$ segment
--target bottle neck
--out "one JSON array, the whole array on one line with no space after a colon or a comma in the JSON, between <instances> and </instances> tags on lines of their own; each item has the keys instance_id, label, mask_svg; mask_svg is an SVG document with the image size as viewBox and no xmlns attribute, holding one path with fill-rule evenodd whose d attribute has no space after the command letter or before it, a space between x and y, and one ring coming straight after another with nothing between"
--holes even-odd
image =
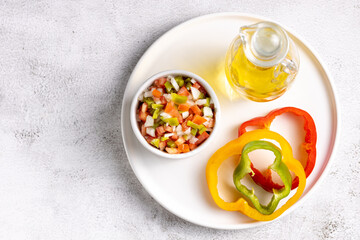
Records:
<instances>
[{"instance_id":1,"label":"bottle neck","mask_svg":"<svg viewBox=\"0 0 360 240\"><path fill-rule=\"evenodd\" d=\"M285 31L279 26L273 23L269 22L262 22L255 25L240 28L240 34L243 44L245 54L249 61L251 61L254 65L265 68L272 67L278 64L283 61L287 54L289 50L289 40L287 35Z\"/></svg>"}]
</instances>

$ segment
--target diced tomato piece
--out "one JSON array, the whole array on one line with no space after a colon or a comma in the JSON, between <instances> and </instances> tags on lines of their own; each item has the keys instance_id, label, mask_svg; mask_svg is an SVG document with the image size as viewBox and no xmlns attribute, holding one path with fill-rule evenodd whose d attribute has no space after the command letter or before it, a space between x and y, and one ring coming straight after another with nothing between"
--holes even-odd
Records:
<instances>
[{"instance_id":1,"label":"diced tomato piece","mask_svg":"<svg viewBox=\"0 0 360 240\"><path fill-rule=\"evenodd\" d=\"M177 117L180 124L184 123L183 122L183 118L181 114L180 113Z\"/></svg>"},{"instance_id":2,"label":"diced tomato piece","mask_svg":"<svg viewBox=\"0 0 360 240\"><path fill-rule=\"evenodd\" d=\"M166 103L167 105L167 101L165 97L163 96L160 97L161 104L165 105Z\"/></svg>"},{"instance_id":3,"label":"diced tomato piece","mask_svg":"<svg viewBox=\"0 0 360 240\"><path fill-rule=\"evenodd\" d=\"M167 80L167 78L163 77L161 78L160 78L156 80L155 81L154 83L156 87L164 87L164 85Z\"/></svg>"},{"instance_id":4,"label":"diced tomato piece","mask_svg":"<svg viewBox=\"0 0 360 240\"><path fill-rule=\"evenodd\" d=\"M181 111L188 111L190 109L190 105L186 103L185 104L181 104L178 106L178 110Z\"/></svg>"},{"instance_id":5,"label":"diced tomato piece","mask_svg":"<svg viewBox=\"0 0 360 240\"><path fill-rule=\"evenodd\" d=\"M192 121L194 116L192 115L194 114L190 114L186 119L186 120L191 121Z\"/></svg>"},{"instance_id":6,"label":"diced tomato piece","mask_svg":"<svg viewBox=\"0 0 360 240\"><path fill-rule=\"evenodd\" d=\"M198 115L195 115L194 119L192 121L196 124L200 125L207 121L206 119Z\"/></svg>"},{"instance_id":7,"label":"diced tomato piece","mask_svg":"<svg viewBox=\"0 0 360 240\"><path fill-rule=\"evenodd\" d=\"M148 104L145 102L144 102L141 107L141 112L143 112L143 113L147 112L148 108Z\"/></svg>"},{"instance_id":8,"label":"diced tomato piece","mask_svg":"<svg viewBox=\"0 0 360 240\"><path fill-rule=\"evenodd\" d=\"M188 90L187 90L185 86L184 86L180 88L177 94L180 95L185 96L189 96L190 94Z\"/></svg>"},{"instance_id":9,"label":"diced tomato piece","mask_svg":"<svg viewBox=\"0 0 360 240\"><path fill-rule=\"evenodd\" d=\"M169 133L173 132L172 127L170 126L165 126L165 128L164 128L166 132L170 132Z\"/></svg>"},{"instance_id":10,"label":"diced tomato piece","mask_svg":"<svg viewBox=\"0 0 360 240\"><path fill-rule=\"evenodd\" d=\"M162 152L164 150L167 144L165 141L161 141L159 144L159 148Z\"/></svg>"},{"instance_id":11,"label":"diced tomato piece","mask_svg":"<svg viewBox=\"0 0 360 240\"><path fill-rule=\"evenodd\" d=\"M200 89L201 85L197 82L191 86L195 88L197 89Z\"/></svg>"},{"instance_id":12,"label":"diced tomato piece","mask_svg":"<svg viewBox=\"0 0 360 240\"><path fill-rule=\"evenodd\" d=\"M181 124L183 132L184 131L185 131L190 127L188 126L187 125L187 120L185 121Z\"/></svg>"},{"instance_id":13,"label":"diced tomato piece","mask_svg":"<svg viewBox=\"0 0 360 240\"><path fill-rule=\"evenodd\" d=\"M168 102L166 106L164 111L169 114L173 117L176 117L180 115L178 111L175 106L174 102Z\"/></svg>"},{"instance_id":14,"label":"diced tomato piece","mask_svg":"<svg viewBox=\"0 0 360 240\"><path fill-rule=\"evenodd\" d=\"M148 143L152 143L150 142L155 138L148 135L146 135L145 138Z\"/></svg>"},{"instance_id":15,"label":"diced tomato piece","mask_svg":"<svg viewBox=\"0 0 360 240\"><path fill-rule=\"evenodd\" d=\"M165 150L170 154L178 154L179 152L177 148L172 148L166 147Z\"/></svg>"},{"instance_id":16,"label":"diced tomato piece","mask_svg":"<svg viewBox=\"0 0 360 240\"><path fill-rule=\"evenodd\" d=\"M179 146L184 143L185 143L185 139L183 137L179 137L175 142L176 145Z\"/></svg>"},{"instance_id":17,"label":"diced tomato piece","mask_svg":"<svg viewBox=\"0 0 360 240\"><path fill-rule=\"evenodd\" d=\"M205 96L207 93L207 91L205 90L206 89L201 86L198 90L204 94Z\"/></svg>"},{"instance_id":18,"label":"diced tomato piece","mask_svg":"<svg viewBox=\"0 0 360 240\"><path fill-rule=\"evenodd\" d=\"M178 148L179 152L184 152L185 153L190 151L189 145L187 144L181 144Z\"/></svg>"},{"instance_id":19,"label":"diced tomato piece","mask_svg":"<svg viewBox=\"0 0 360 240\"><path fill-rule=\"evenodd\" d=\"M162 93L156 89L155 88L152 92L153 96L157 98L160 98L162 95Z\"/></svg>"},{"instance_id":20,"label":"diced tomato piece","mask_svg":"<svg viewBox=\"0 0 360 240\"><path fill-rule=\"evenodd\" d=\"M144 124L142 124L141 127L141 132L142 136L145 136L146 134L146 129Z\"/></svg>"},{"instance_id":21,"label":"diced tomato piece","mask_svg":"<svg viewBox=\"0 0 360 240\"><path fill-rule=\"evenodd\" d=\"M157 137L158 136L162 136L165 132L165 130L163 126L160 126L156 128Z\"/></svg>"},{"instance_id":22,"label":"diced tomato piece","mask_svg":"<svg viewBox=\"0 0 360 240\"><path fill-rule=\"evenodd\" d=\"M176 132L173 133L175 134L170 137L173 141L175 141L179 138L178 137Z\"/></svg>"},{"instance_id":23,"label":"diced tomato piece","mask_svg":"<svg viewBox=\"0 0 360 240\"><path fill-rule=\"evenodd\" d=\"M202 142L206 140L209 136L209 135L206 131L204 132L199 136L197 141L194 143L197 145L201 144Z\"/></svg>"},{"instance_id":24,"label":"diced tomato piece","mask_svg":"<svg viewBox=\"0 0 360 240\"><path fill-rule=\"evenodd\" d=\"M148 113L146 112L141 112L143 111L139 112L139 119L144 122L145 122L148 115Z\"/></svg>"},{"instance_id":25,"label":"diced tomato piece","mask_svg":"<svg viewBox=\"0 0 360 240\"><path fill-rule=\"evenodd\" d=\"M202 112L198 106L196 105L191 106L190 108L195 115L201 115L202 113Z\"/></svg>"},{"instance_id":26,"label":"diced tomato piece","mask_svg":"<svg viewBox=\"0 0 360 240\"><path fill-rule=\"evenodd\" d=\"M189 146L190 150L192 150L196 148L197 146L195 144L191 144L190 142Z\"/></svg>"}]
</instances>

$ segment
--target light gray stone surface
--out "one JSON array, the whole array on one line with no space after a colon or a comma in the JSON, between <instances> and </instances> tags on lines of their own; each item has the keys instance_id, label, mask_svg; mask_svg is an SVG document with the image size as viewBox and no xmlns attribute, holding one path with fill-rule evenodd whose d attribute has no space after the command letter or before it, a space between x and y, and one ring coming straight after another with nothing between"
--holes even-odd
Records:
<instances>
[{"instance_id":1,"label":"light gray stone surface","mask_svg":"<svg viewBox=\"0 0 360 240\"><path fill-rule=\"evenodd\" d=\"M360 213L360 78L360 1L217 1L72 1L1 1L0 3L0 239L246 239L360 239ZM121 103L127 81L136 63L147 48L161 35L181 22L205 14L225 11L236 11L256 14L271 18L292 28L301 35L319 52L334 78L341 110L341 129L340 142L330 173L319 188L302 206L286 217L259 228L237 231L220 231L196 226L178 218L164 209L150 197L137 180L130 167L122 144L120 127Z\"/></svg>"}]
</instances>

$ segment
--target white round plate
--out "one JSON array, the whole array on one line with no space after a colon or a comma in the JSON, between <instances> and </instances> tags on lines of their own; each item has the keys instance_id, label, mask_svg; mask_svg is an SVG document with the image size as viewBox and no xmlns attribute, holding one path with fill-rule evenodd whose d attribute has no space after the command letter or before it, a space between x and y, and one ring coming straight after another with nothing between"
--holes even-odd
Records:
<instances>
[{"instance_id":1,"label":"white round plate","mask_svg":"<svg viewBox=\"0 0 360 240\"><path fill-rule=\"evenodd\" d=\"M136 66L128 82L123 99L121 124L124 144L128 159L135 174L149 194L165 208L179 217L196 224L208 227L222 229L239 229L257 226L266 223L255 221L237 212L227 212L216 206L208 191L205 174L205 167L210 156L219 148L231 140L237 137L237 128L242 122L258 116L263 116L272 110L280 107L293 106L306 110L314 119L317 129L318 136L317 149L317 160L314 170L307 180L306 188L300 200L287 211L283 215L291 212L295 207L300 205L324 176L329 168L330 158L335 147L338 129L339 117L335 94L332 85L331 77L317 55L304 41L287 28L284 27L297 45L300 57L300 70L291 88L279 99L265 103L257 103L239 98L232 92L225 79L224 68L224 60L227 49L231 42L238 32L240 26L270 20L246 14L232 13L220 13L199 17L183 23L164 34L146 51ZM219 99L222 111L222 119L220 128L216 139L209 144L206 149L191 158L175 160L158 157L144 148L136 138L131 128L130 121L130 107L132 99L140 85L148 78L158 72L169 69L181 69L193 72L206 80L214 89ZM226 195L226 191L232 192L231 182L234 165L232 160L228 160L219 175L229 176L222 182L225 186L223 190L226 200L233 200L237 193ZM284 121L276 123L280 132L287 138L292 134L297 134ZM294 142L290 141L293 147Z\"/></svg>"}]
</instances>

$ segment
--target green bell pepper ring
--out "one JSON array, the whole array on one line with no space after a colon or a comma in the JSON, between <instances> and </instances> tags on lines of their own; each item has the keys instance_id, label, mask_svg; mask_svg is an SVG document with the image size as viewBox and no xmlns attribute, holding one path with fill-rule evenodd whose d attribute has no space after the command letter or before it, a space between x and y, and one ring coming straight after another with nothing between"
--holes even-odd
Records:
<instances>
[{"instance_id":1,"label":"green bell pepper ring","mask_svg":"<svg viewBox=\"0 0 360 240\"><path fill-rule=\"evenodd\" d=\"M260 213L267 215L272 214L276 209L278 205L280 200L288 196L290 192L292 183L292 178L288 168L282 161L282 155L281 150L271 143L266 141L256 140L258 141L252 141L245 145L242 151L239 165L236 168L233 175L233 180L237 189L249 200ZM262 205L257 197L254 193L254 189L250 190L245 185L241 184L240 180L248 174L254 174L251 168L251 161L248 155L251 152L258 149L263 149L272 151L274 153L275 157L274 163L268 167L276 172L280 177L284 184L284 186L281 190L273 189L273 195L268 205L266 206Z\"/></svg>"}]
</instances>

